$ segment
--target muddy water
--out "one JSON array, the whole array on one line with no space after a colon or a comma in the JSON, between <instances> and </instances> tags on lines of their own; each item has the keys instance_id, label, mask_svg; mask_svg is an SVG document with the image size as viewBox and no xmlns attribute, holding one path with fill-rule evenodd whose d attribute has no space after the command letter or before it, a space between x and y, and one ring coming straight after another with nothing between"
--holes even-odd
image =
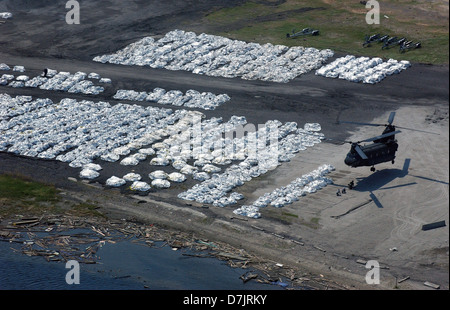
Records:
<instances>
[{"instance_id":1,"label":"muddy water","mask_svg":"<svg viewBox=\"0 0 450 310\"><path fill-rule=\"evenodd\" d=\"M73 269L67 268L64 262L47 262L43 257L30 257L18 252L14 252L11 248L19 249L21 245L4 242L0 242L0 289L6 290L147 290L263 290L284 289L279 286L259 283L253 280L244 283L239 277L249 270L238 268L232 268L224 262L214 258L201 258L182 255L192 253L182 249L174 251L171 247L156 243L154 247L150 247L124 240L114 244L108 243L98 250L97 255L98 259L97 264L80 264L80 284L66 284L66 274Z\"/></svg>"}]
</instances>

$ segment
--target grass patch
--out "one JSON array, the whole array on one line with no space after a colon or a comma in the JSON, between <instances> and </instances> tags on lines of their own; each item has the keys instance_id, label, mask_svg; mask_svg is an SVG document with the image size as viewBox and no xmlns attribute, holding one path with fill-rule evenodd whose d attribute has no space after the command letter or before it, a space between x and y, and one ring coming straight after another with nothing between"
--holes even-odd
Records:
<instances>
[{"instance_id":1,"label":"grass patch","mask_svg":"<svg viewBox=\"0 0 450 310\"><path fill-rule=\"evenodd\" d=\"M39 215L47 212L56 213L60 212L60 207L56 204L59 200L57 189L51 185L31 181L26 178L21 176L5 175L0 175L0 216L10 216L23 214L30 215Z\"/></svg>"},{"instance_id":2,"label":"grass patch","mask_svg":"<svg viewBox=\"0 0 450 310\"><path fill-rule=\"evenodd\" d=\"M36 182L34 182L23 177L18 176L6 175L0 175L0 198L12 200L27 200L31 199L37 202L54 202L58 200L57 194L58 192L54 186Z\"/></svg>"},{"instance_id":3,"label":"grass patch","mask_svg":"<svg viewBox=\"0 0 450 310\"><path fill-rule=\"evenodd\" d=\"M404 1L400 3L392 3L384 7L380 3L381 17L380 25L368 25L365 20L367 9L357 1L346 0L338 1L289 0L279 5L267 5L257 2L249 1L240 6L226 8L210 13L204 18L203 22L212 29L219 29L216 34L231 38L250 42L280 44L288 46L298 46L313 47L321 49L329 48L338 53L405 60L422 63L443 64L449 64L449 33L448 18L433 18L433 8L425 6L424 1ZM375 33L386 34L400 38L405 37L409 40L422 42L422 48L404 53L400 53L398 47L394 47L388 50L381 50L381 44L375 44L366 48L362 47L365 35ZM291 39L286 38L286 33L290 33L294 28L298 31L307 27L320 30L320 35L314 37L310 36Z\"/></svg>"},{"instance_id":4,"label":"grass patch","mask_svg":"<svg viewBox=\"0 0 450 310\"><path fill-rule=\"evenodd\" d=\"M6 217L19 215L34 216L39 216L47 213L56 214L66 214L82 216L95 216L93 217L104 216L98 211L99 207L94 203L88 202L75 204L71 201L64 199L60 195L58 190L52 185L34 181L22 176L14 175L0 175L0 216Z\"/></svg>"}]
</instances>

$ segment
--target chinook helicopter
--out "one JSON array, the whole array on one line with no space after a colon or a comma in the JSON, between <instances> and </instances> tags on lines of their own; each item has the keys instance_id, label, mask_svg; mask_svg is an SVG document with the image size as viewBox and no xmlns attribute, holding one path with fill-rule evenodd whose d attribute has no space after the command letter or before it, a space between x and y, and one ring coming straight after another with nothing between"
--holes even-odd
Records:
<instances>
[{"instance_id":1,"label":"chinook helicopter","mask_svg":"<svg viewBox=\"0 0 450 310\"><path fill-rule=\"evenodd\" d=\"M380 124L364 123L344 121L338 121L338 123L347 123L372 126L384 126L386 127L381 135L356 142L344 141L351 144L351 148L344 161L346 165L353 167L371 166L370 171L375 171L375 165L385 162L394 162L398 148L398 144L395 135L401 133L393 124L395 112L391 112L389 116L387 124ZM435 134L435 133L409 128L396 126L399 128ZM374 142L367 145L359 145L365 142Z\"/></svg>"}]
</instances>

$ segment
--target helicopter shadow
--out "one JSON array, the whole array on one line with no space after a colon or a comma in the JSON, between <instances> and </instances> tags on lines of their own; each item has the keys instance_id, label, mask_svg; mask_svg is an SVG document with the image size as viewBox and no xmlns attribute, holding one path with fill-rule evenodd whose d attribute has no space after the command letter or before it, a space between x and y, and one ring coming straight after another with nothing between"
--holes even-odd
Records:
<instances>
[{"instance_id":1,"label":"helicopter shadow","mask_svg":"<svg viewBox=\"0 0 450 310\"><path fill-rule=\"evenodd\" d=\"M380 201L373 192L379 190L383 190L409 186L417 184L416 182L412 182L393 186L385 187L389 183L398 178L403 178L409 174L409 168L411 160L412 159L406 158L402 169L385 169L374 172L373 174L367 177L363 178L357 178L357 184L354 188L355 191L364 192L368 192L371 194L369 196L378 208L384 208Z\"/></svg>"},{"instance_id":2,"label":"helicopter shadow","mask_svg":"<svg viewBox=\"0 0 450 310\"><path fill-rule=\"evenodd\" d=\"M364 178L357 178L357 183L353 190L363 192L369 192L373 195L372 191L381 190L392 189L402 187L409 186L417 184L416 182L412 182L393 186L383 187L390 183L394 180L399 178L403 178L409 174L409 168L411 160L412 159L406 158L402 169L386 169L380 170L375 172L369 176Z\"/></svg>"}]
</instances>

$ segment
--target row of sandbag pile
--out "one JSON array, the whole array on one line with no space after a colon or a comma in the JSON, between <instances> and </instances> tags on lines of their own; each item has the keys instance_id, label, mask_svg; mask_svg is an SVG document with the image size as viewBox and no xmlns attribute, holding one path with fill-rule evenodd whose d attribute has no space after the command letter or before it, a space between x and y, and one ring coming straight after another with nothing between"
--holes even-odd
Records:
<instances>
[{"instance_id":1,"label":"row of sandbag pile","mask_svg":"<svg viewBox=\"0 0 450 310\"><path fill-rule=\"evenodd\" d=\"M183 174L178 172L167 173L162 170L156 170L148 174L148 176L151 182L145 182L140 174L132 172L126 174L122 177L113 176L107 179L105 184L110 187L120 187L124 185L128 182L130 182L130 189L132 190L145 192L152 188L161 189L165 189L171 187L171 182L180 183L185 181L187 177ZM83 171L87 171L87 169L91 169L96 167L86 167Z\"/></svg>"},{"instance_id":2,"label":"row of sandbag pile","mask_svg":"<svg viewBox=\"0 0 450 310\"><path fill-rule=\"evenodd\" d=\"M149 66L153 68L164 68L170 70L183 70L210 76L233 77L241 77L242 79L281 82L286 82L300 75L318 68L335 54L330 49L320 50L313 48L305 48L300 46L292 47L281 45L251 43L203 33L198 35L193 32L186 32L182 30L173 30L157 41L151 37L146 37L110 55L97 56L93 60L98 62L128 65Z\"/></svg>"},{"instance_id":3,"label":"row of sandbag pile","mask_svg":"<svg viewBox=\"0 0 450 310\"><path fill-rule=\"evenodd\" d=\"M45 76L41 75L31 78L27 75L20 75L16 77L11 74L3 74L0 78L0 85L7 85L11 87L18 88L26 87L35 88L39 87L40 89L49 90L54 90L63 91L71 93L81 93L85 94L96 95L104 91L104 87L98 85L94 85L93 81L89 80L86 80L86 78L98 80L101 83L111 83L110 78L101 78L99 74L92 72L88 74L83 72L76 72L74 75L69 72L61 72L51 69L46 69L46 73ZM0 66L0 70L8 71L11 68L3 62ZM25 72L25 68L22 66L14 66L13 71Z\"/></svg>"},{"instance_id":4,"label":"row of sandbag pile","mask_svg":"<svg viewBox=\"0 0 450 310\"><path fill-rule=\"evenodd\" d=\"M286 186L278 188L269 193L266 193L258 198L250 205L244 205L233 211L233 213L252 218L261 218L260 208L270 206L268 205L279 208L299 200L299 198L307 194L316 192L329 184L333 183L332 179L324 176L335 169L332 165L324 164L315 170L296 179Z\"/></svg>"},{"instance_id":5,"label":"row of sandbag pile","mask_svg":"<svg viewBox=\"0 0 450 310\"><path fill-rule=\"evenodd\" d=\"M225 103L231 99L227 94L222 94L216 95L210 92L201 92L191 89L184 93L178 90L172 90L166 91L165 89L157 87L152 92L148 93L144 91L140 92L132 90L118 90L113 98L121 100L144 101L157 102L155 103L166 105L182 106L192 108L198 108L208 110L213 110Z\"/></svg>"},{"instance_id":6,"label":"row of sandbag pile","mask_svg":"<svg viewBox=\"0 0 450 310\"><path fill-rule=\"evenodd\" d=\"M349 81L358 83L359 82L373 84L378 83L388 76L395 74L397 74L411 66L410 62L405 60L399 61L392 59L385 61L377 57L373 58L365 57L356 57L352 55L348 55L344 57L341 57L317 70L315 74L318 75L330 78L335 78L344 79Z\"/></svg>"},{"instance_id":7,"label":"row of sandbag pile","mask_svg":"<svg viewBox=\"0 0 450 310\"><path fill-rule=\"evenodd\" d=\"M298 128L296 123L290 122L283 124L278 121L268 121L265 126L252 133L233 142L231 154L245 154L244 159L240 163L231 165L222 173L216 173L201 183L195 185L190 189L177 195L179 198L200 203L211 204L221 207L236 204L238 200L245 198L240 194L235 192L229 193L235 188L269 171L274 169L283 162L288 161L297 153L320 142L323 138L323 134L313 131L306 130L307 127L321 130L319 124L308 125L303 128Z\"/></svg>"},{"instance_id":8,"label":"row of sandbag pile","mask_svg":"<svg viewBox=\"0 0 450 310\"><path fill-rule=\"evenodd\" d=\"M7 95L1 95L0 114L2 118L0 122L0 150L28 156L58 160L68 162L71 167L82 167L97 158L111 162L119 160L121 155L134 149L138 149L159 139L166 134L164 130L168 125L175 122L187 112L182 110L173 112L169 109L120 104L112 106L105 102L77 101L73 99L63 99L57 105L48 99L37 99L32 101L31 97L26 98L22 97L11 98ZM10 115L8 112L13 104L26 113ZM20 108L21 104L28 108Z\"/></svg>"}]
</instances>

